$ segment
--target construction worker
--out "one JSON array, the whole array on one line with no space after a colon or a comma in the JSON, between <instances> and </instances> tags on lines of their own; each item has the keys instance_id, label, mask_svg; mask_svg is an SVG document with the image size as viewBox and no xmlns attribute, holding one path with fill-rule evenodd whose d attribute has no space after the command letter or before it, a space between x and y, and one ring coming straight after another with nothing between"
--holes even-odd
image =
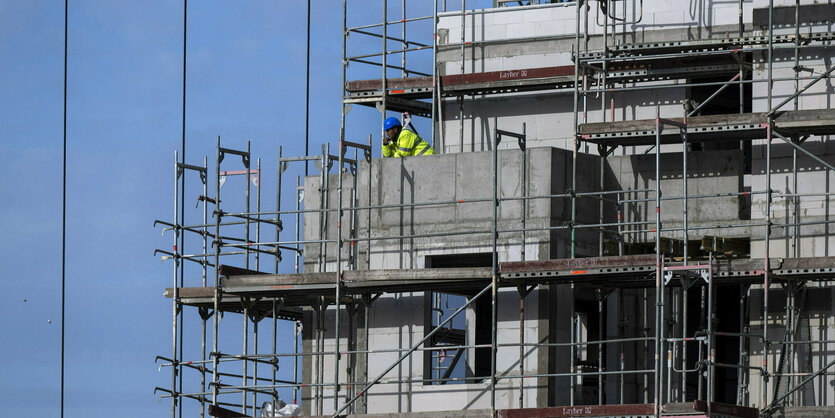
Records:
<instances>
[{"instance_id":1,"label":"construction worker","mask_svg":"<svg viewBox=\"0 0 835 418\"><path fill-rule=\"evenodd\" d=\"M411 130L403 128L400 121L394 117L390 117L384 120L384 127L385 135L382 141L382 153L383 157L402 157L426 155L432 155L435 153L432 147L424 140Z\"/></svg>"}]
</instances>

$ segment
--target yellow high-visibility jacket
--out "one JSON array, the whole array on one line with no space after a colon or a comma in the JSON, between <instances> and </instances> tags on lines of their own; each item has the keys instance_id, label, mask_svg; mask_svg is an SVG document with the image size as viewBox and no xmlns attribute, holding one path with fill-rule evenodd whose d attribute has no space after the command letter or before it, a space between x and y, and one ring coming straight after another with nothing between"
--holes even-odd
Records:
<instances>
[{"instance_id":1,"label":"yellow high-visibility jacket","mask_svg":"<svg viewBox=\"0 0 835 418\"><path fill-rule=\"evenodd\" d=\"M433 149L428 143L413 132L406 129L402 129L396 141L389 141L388 145L382 145L382 153L383 157L403 157L425 155L432 155L435 153Z\"/></svg>"}]
</instances>

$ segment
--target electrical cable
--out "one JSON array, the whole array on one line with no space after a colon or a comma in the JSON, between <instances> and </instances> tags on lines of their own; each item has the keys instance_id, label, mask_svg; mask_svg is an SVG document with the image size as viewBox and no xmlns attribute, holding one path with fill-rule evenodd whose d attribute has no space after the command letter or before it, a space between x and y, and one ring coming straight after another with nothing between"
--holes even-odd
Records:
<instances>
[{"instance_id":1,"label":"electrical cable","mask_svg":"<svg viewBox=\"0 0 835 418\"><path fill-rule=\"evenodd\" d=\"M309 83L310 75L310 29L311 1L307 0L307 31L306 54L306 89L305 112L305 157L309 156L309 103L310 81ZM308 175L309 162L305 160L305 176Z\"/></svg>"},{"instance_id":2,"label":"electrical cable","mask_svg":"<svg viewBox=\"0 0 835 418\"><path fill-rule=\"evenodd\" d=\"M68 22L68 0L65 0L64 21L64 67L63 90L63 166L62 177L62 236L61 307L61 355L60 366L61 370L60 377L60 416L63 418L64 414L64 407L65 353L65 301L66 267L66 209L67 195L66 191L67 165L67 90Z\"/></svg>"},{"instance_id":3,"label":"electrical cable","mask_svg":"<svg viewBox=\"0 0 835 418\"><path fill-rule=\"evenodd\" d=\"M183 70L182 93L182 131L181 160L182 166L185 167L186 157L186 102L187 50L187 0L184 0L183 39ZM185 225L184 215L185 211L185 172L180 177L181 182L180 195L181 200L180 205L180 225ZM179 332L180 343L179 344L179 358L183 359L183 327L181 326ZM180 287L184 286L184 263L180 262ZM184 252L184 238L185 234L181 232L180 236L179 251ZM177 372L178 374L180 387L182 388L183 382L182 370L178 368ZM177 401L179 418L182 418L182 403ZM174 302L179 304L179 301Z\"/></svg>"}]
</instances>

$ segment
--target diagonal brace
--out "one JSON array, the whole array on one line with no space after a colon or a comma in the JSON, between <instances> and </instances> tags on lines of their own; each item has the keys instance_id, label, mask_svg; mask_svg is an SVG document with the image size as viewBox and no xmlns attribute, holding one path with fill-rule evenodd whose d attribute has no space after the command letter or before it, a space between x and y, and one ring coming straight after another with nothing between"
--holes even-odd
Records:
<instances>
[{"instance_id":1,"label":"diagonal brace","mask_svg":"<svg viewBox=\"0 0 835 418\"><path fill-rule=\"evenodd\" d=\"M766 116L773 116L779 109L790 101L794 99L804 92L819 81L829 76L835 70L835 66L834 66L811 81L805 86L787 98L779 104L771 109ZM771 88L771 86L768 87Z\"/></svg>"},{"instance_id":2,"label":"diagonal brace","mask_svg":"<svg viewBox=\"0 0 835 418\"><path fill-rule=\"evenodd\" d=\"M462 312L480 297L485 294L493 288L492 282L480 291L466 303L451 314L448 318L438 325L422 339L414 345L396 361L391 364L386 370L381 373L361 390L355 396L345 403L334 413L333 417L337 417L347 408L363 395L369 389L376 384L387 374L433 336L437 331L441 329L461 312Z\"/></svg>"},{"instance_id":3,"label":"diagonal brace","mask_svg":"<svg viewBox=\"0 0 835 418\"><path fill-rule=\"evenodd\" d=\"M796 386L788 391L780 397L775 399L771 403L764 411L769 411L776 407L777 404L784 399L823 373L835 364L835 360L833 360L819 370L810 375Z\"/></svg>"},{"instance_id":4,"label":"diagonal brace","mask_svg":"<svg viewBox=\"0 0 835 418\"><path fill-rule=\"evenodd\" d=\"M811 151L806 150L799 145L782 135L776 131L772 130L772 133L796 149L800 151L811 158L820 163L830 170L835 171L835 167L825 161L819 157L810 152Z\"/></svg>"},{"instance_id":5,"label":"diagonal brace","mask_svg":"<svg viewBox=\"0 0 835 418\"><path fill-rule=\"evenodd\" d=\"M687 114L687 117L693 116L697 114L699 110L700 110L713 99L717 96L728 87L731 83L735 81L741 76L738 72L732 79L728 81L728 84L724 84L706 99L693 110Z\"/></svg>"}]
</instances>

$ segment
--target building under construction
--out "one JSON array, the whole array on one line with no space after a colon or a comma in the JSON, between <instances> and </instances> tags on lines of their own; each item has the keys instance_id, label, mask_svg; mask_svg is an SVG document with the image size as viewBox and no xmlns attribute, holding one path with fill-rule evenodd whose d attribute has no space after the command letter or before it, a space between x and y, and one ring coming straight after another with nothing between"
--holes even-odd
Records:
<instances>
[{"instance_id":1,"label":"building under construction","mask_svg":"<svg viewBox=\"0 0 835 418\"><path fill-rule=\"evenodd\" d=\"M175 163L175 176L198 176L204 189L185 197L175 188L174 220L157 221L174 237L174 250L159 253L173 264L172 351L157 358L163 372L171 372L157 392L171 402L171 415L260 416L263 403L290 392L305 415L568 417L684 417L835 416L835 318L830 281L835 271L835 230L831 232L835 152L828 138L835 132L830 46L835 38L835 5L819 1L663 0L494 1L493 8L477 9L447 1L343 2L343 108L340 136L314 155L288 156L277 150L277 190L263 191L270 204L262 204L261 161L248 150L227 149L218 137L216 154L194 164ZM437 155L372 160L372 148L380 146L380 126L367 126L367 138L345 137L358 112L374 112L381 118L408 113ZM184 201L199 200L203 221L180 224ZM202 278L182 273L185 264L202 271ZM289 340L296 350L280 353L276 346ZM293 196L294 208L282 203L282 194ZM176 247L186 235L195 247Z\"/></svg>"}]
</instances>

